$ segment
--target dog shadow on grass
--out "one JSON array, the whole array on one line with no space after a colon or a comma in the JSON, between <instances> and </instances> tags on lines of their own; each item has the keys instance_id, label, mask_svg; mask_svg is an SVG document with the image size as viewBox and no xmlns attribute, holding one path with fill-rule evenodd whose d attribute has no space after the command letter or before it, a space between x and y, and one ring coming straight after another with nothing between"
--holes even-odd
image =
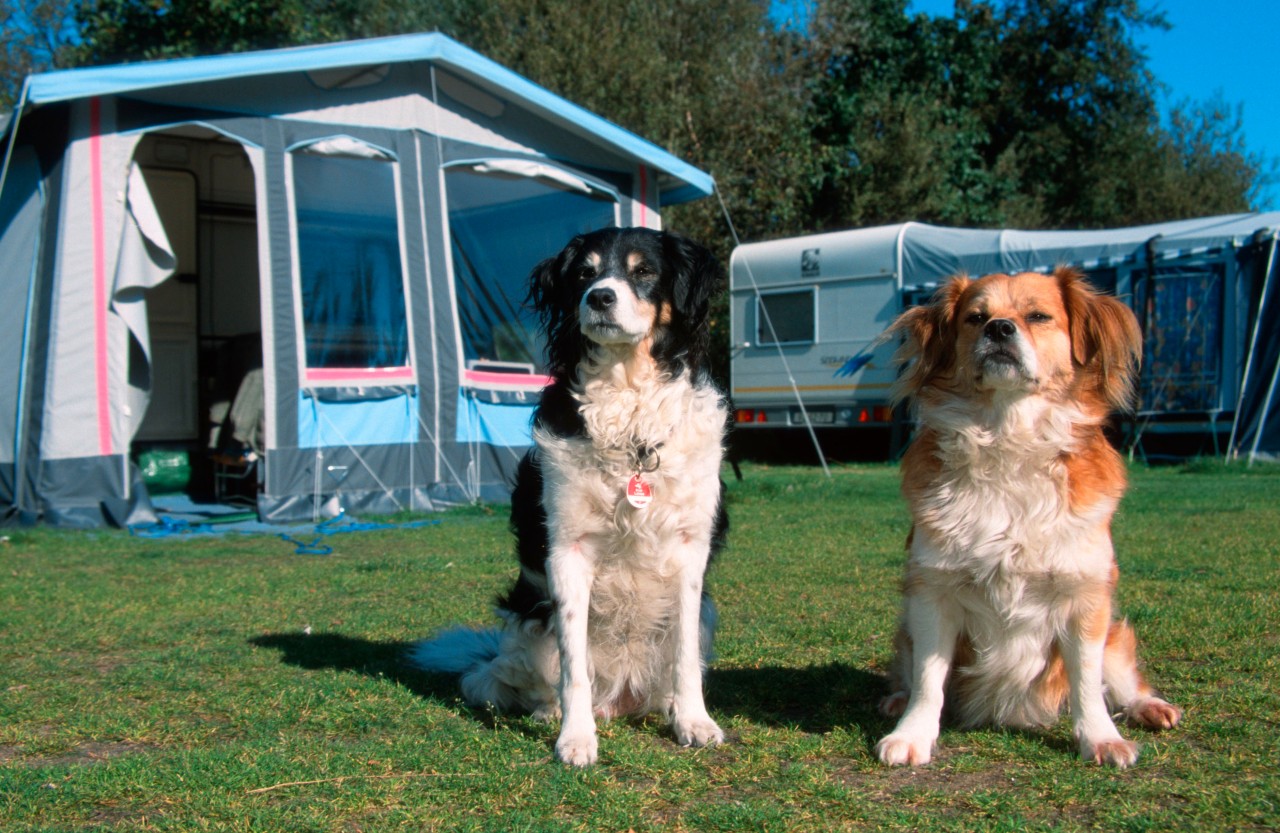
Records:
<instances>
[{"instance_id":1,"label":"dog shadow on grass","mask_svg":"<svg viewBox=\"0 0 1280 833\"><path fill-rule=\"evenodd\" d=\"M768 666L756 668L710 668L706 683L706 695L709 708L714 712L742 717L761 725L798 729L807 733L825 733L835 728L857 726L870 733L886 730L891 721L878 713L878 702L887 693L885 677L840 662L826 665L801 667Z\"/></svg>"},{"instance_id":2,"label":"dog shadow on grass","mask_svg":"<svg viewBox=\"0 0 1280 833\"><path fill-rule=\"evenodd\" d=\"M885 678L877 673L840 663L804 667L710 668L705 685L707 703L714 716L738 716L758 725L798 730L819 735L837 728L859 728L867 738L876 739L891 731L896 719L880 715L877 703L888 692ZM462 702L457 674L424 672L404 660L415 642L378 641L332 633L309 634L293 632L260 635L248 641L257 647L278 651L282 663L308 670L335 670L390 680L419 696L456 709L490 729L501 726L541 738L546 731L526 721L509 721L487 709L469 707ZM1043 730L1003 729L999 731L1032 739L1070 756L1076 752L1071 738Z\"/></svg>"},{"instance_id":3,"label":"dog shadow on grass","mask_svg":"<svg viewBox=\"0 0 1280 833\"><path fill-rule=\"evenodd\" d=\"M889 729L889 720L878 714L877 705L886 690L883 676L840 663L809 667L711 668L706 681L707 703L713 713L740 716L760 725L794 728L810 733L823 733L840 726L859 726L872 733ZM248 640L253 646L278 651L282 663L310 670L336 670L387 679L424 698L434 699L443 704L461 705L458 675L423 671L404 661L414 642L373 640L336 633L268 633ZM494 717L486 709L463 708L480 722L490 724Z\"/></svg>"},{"instance_id":4,"label":"dog shadow on grass","mask_svg":"<svg viewBox=\"0 0 1280 833\"><path fill-rule=\"evenodd\" d=\"M335 633L314 633L292 632L267 634L249 639L250 645L279 651L283 663L310 670L335 670L361 674L375 678L385 678L425 698L434 698L446 703L459 699L458 675L423 671L406 663L404 658L415 643L400 641L377 641Z\"/></svg>"}]
</instances>

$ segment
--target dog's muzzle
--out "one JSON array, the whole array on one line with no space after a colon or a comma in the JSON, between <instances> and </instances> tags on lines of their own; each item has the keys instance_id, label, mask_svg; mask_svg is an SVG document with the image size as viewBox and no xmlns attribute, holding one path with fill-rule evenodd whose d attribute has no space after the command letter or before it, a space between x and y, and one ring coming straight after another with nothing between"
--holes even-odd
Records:
<instances>
[{"instance_id":1,"label":"dog's muzzle","mask_svg":"<svg viewBox=\"0 0 1280 833\"><path fill-rule=\"evenodd\" d=\"M983 336L994 343L1004 343L1009 341L1017 335L1017 326L1009 319L991 319L984 325Z\"/></svg>"},{"instance_id":2,"label":"dog's muzzle","mask_svg":"<svg viewBox=\"0 0 1280 833\"><path fill-rule=\"evenodd\" d=\"M1020 335L1017 325L1009 318L990 319L983 327L981 339L976 346L976 356L980 370L980 376L984 383L1001 387L1012 384L1016 387L1029 383L1034 383L1036 375L1036 363L1034 355Z\"/></svg>"},{"instance_id":3,"label":"dog's muzzle","mask_svg":"<svg viewBox=\"0 0 1280 833\"><path fill-rule=\"evenodd\" d=\"M617 297L616 293L612 288L604 287L599 287L591 290L586 297L586 302L589 309L598 312L606 312L617 303Z\"/></svg>"},{"instance_id":4,"label":"dog's muzzle","mask_svg":"<svg viewBox=\"0 0 1280 833\"><path fill-rule=\"evenodd\" d=\"M649 330L650 322L638 308L636 300L625 283L617 278L605 277L589 287L580 302L579 311L583 334L595 342L603 344L618 344L635 343Z\"/></svg>"}]
</instances>

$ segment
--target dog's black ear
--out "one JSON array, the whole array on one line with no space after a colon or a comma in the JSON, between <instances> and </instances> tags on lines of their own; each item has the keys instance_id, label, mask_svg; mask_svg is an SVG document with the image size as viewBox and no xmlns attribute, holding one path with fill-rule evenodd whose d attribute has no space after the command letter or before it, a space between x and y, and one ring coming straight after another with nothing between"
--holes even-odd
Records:
<instances>
[{"instance_id":1,"label":"dog's black ear","mask_svg":"<svg viewBox=\"0 0 1280 833\"><path fill-rule=\"evenodd\" d=\"M724 285L724 274L717 259L707 248L689 239L670 232L663 232L663 256L673 271L672 302L675 314L690 327L701 328L707 323L711 301Z\"/></svg>"},{"instance_id":2,"label":"dog's black ear","mask_svg":"<svg viewBox=\"0 0 1280 833\"><path fill-rule=\"evenodd\" d=\"M573 276L569 274L585 244L584 236L580 235L575 237L557 254L540 262L531 271L527 301L537 314L546 342L546 356L549 374L556 375L566 372L576 363L580 346L581 336L578 329L576 299L572 297Z\"/></svg>"},{"instance_id":3,"label":"dog's black ear","mask_svg":"<svg viewBox=\"0 0 1280 833\"><path fill-rule=\"evenodd\" d=\"M565 285L568 278L566 273L576 258L583 244L582 234L573 238L559 253L542 261L535 266L530 276L529 285L528 300L544 319L547 313L561 306L558 295Z\"/></svg>"}]
</instances>

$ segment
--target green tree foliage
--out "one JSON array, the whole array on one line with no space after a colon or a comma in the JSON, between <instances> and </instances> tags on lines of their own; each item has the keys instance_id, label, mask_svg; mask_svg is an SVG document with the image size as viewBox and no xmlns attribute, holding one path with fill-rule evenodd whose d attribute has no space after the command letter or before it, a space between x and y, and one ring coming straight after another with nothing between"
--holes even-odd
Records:
<instances>
[{"instance_id":1,"label":"green tree foliage","mask_svg":"<svg viewBox=\"0 0 1280 833\"><path fill-rule=\"evenodd\" d=\"M1140 32L1167 24L1139 0L958 0L954 19L907 14L907 0L622 0L609 4L556 0L81 0L76 62L99 63L232 51L439 29L556 92L650 139L713 174L743 239L916 219L954 225L1047 228L1112 226L1250 209L1265 175L1262 160L1245 147L1239 112L1221 102L1185 103L1162 122L1154 102L1158 86L1137 43ZM5 29L8 78L31 66L9 56L52 52L40 39L68 15L72 0L1 0L42 25ZM671 224L709 241L724 256L732 244L715 199L672 209ZM794 25L776 25L779 8L794 11Z\"/></svg>"},{"instance_id":2,"label":"green tree foliage","mask_svg":"<svg viewBox=\"0 0 1280 833\"><path fill-rule=\"evenodd\" d=\"M799 233L808 225L807 193L818 177L808 126L805 66L792 34L777 31L768 19L768 3L757 0L631 0L617 3L586 4L559 0L485 0L455 7L450 34L562 95L647 138L713 174L744 238ZM677 223L688 232L716 241L727 238L717 201L706 201L676 210Z\"/></svg>"},{"instance_id":3,"label":"green tree foliage","mask_svg":"<svg viewBox=\"0 0 1280 833\"><path fill-rule=\"evenodd\" d=\"M76 31L74 16L66 0L0 0L0 110L8 109L18 101L24 77L31 73L70 65L74 58L71 47Z\"/></svg>"},{"instance_id":4,"label":"green tree foliage","mask_svg":"<svg viewBox=\"0 0 1280 833\"><path fill-rule=\"evenodd\" d=\"M823 226L866 225L912 219L962 225L1049 228L1116 226L1248 209L1262 172L1261 160L1245 151L1239 116L1217 104L1176 109L1167 125L1161 124L1155 101L1157 86L1135 37L1143 29L1167 26L1164 19L1133 0L958 0L954 20L906 15L906 0L831 0L818 5L813 38L827 56L814 101L815 134L826 150L826 175L814 219Z\"/></svg>"},{"instance_id":5,"label":"green tree foliage","mask_svg":"<svg viewBox=\"0 0 1280 833\"><path fill-rule=\"evenodd\" d=\"M712 174L740 235L745 239L801 233L808 228L808 195L820 177L808 124L805 62L794 35L777 31L768 18L768 4L759 0L637 0L608 4L585 4L559 0L462 0L450 10L449 34L559 94L645 137ZM733 243L716 199L675 207L667 213L667 225L708 243L726 263ZM712 313L713 366L727 373L728 327L727 298Z\"/></svg>"},{"instance_id":6,"label":"green tree foliage","mask_svg":"<svg viewBox=\"0 0 1280 833\"><path fill-rule=\"evenodd\" d=\"M215 54L336 41L345 39L437 28L445 19L436 4L416 3L411 0L370 0L361 3L354 0L84 0L77 11L82 33L78 62L95 65L141 60Z\"/></svg>"}]
</instances>

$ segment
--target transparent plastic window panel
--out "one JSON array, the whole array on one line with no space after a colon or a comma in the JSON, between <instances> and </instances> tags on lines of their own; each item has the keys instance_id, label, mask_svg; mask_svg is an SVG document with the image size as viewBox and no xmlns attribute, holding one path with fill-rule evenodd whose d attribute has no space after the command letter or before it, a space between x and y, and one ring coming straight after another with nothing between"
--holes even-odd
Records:
<instances>
[{"instance_id":1,"label":"transparent plastic window panel","mask_svg":"<svg viewBox=\"0 0 1280 833\"><path fill-rule=\"evenodd\" d=\"M408 335L394 184L395 164L386 160L296 154L293 159L303 323L307 368L378 368L401 367L408 365Z\"/></svg>"},{"instance_id":2,"label":"transparent plastic window panel","mask_svg":"<svg viewBox=\"0 0 1280 833\"><path fill-rule=\"evenodd\" d=\"M464 356L468 363L495 362L529 366L530 371L544 369L544 349L534 314L525 304L531 271L541 260L557 253L574 235L616 224L616 203L605 195L567 190L543 179L506 175L483 174L460 168L447 174L451 244Z\"/></svg>"}]
</instances>

